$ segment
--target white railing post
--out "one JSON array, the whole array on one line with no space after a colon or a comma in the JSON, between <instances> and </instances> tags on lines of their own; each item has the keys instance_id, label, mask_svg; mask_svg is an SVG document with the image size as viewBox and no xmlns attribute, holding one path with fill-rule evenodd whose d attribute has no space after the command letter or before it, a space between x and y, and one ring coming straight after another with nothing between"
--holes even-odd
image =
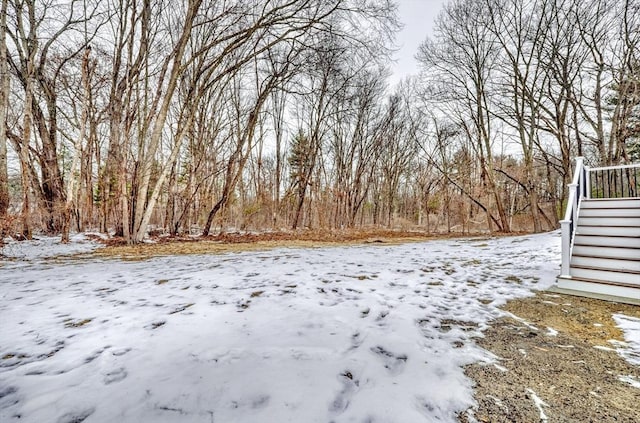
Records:
<instances>
[{"instance_id":1,"label":"white railing post","mask_svg":"<svg viewBox=\"0 0 640 423\"><path fill-rule=\"evenodd\" d=\"M562 258L561 265L561 276L566 278L570 277L570 269L571 235L571 220L560 220L561 230L561 254Z\"/></svg>"},{"instance_id":2,"label":"white railing post","mask_svg":"<svg viewBox=\"0 0 640 423\"><path fill-rule=\"evenodd\" d=\"M578 190L579 196L575 199L579 201L582 196L582 195L584 187L584 158L580 156L581 157L576 157L576 171L578 176L578 180L572 182L578 184Z\"/></svg>"},{"instance_id":3,"label":"white railing post","mask_svg":"<svg viewBox=\"0 0 640 423\"><path fill-rule=\"evenodd\" d=\"M585 170L584 190L585 194L585 198L590 199L591 197L591 185L590 168L585 166L584 168Z\"/></svg>"},{"instance_id":4,"label":"white railing post","mask_svg":"<svg viewBox=\"0 0 640 423\"><path fill-rule=\"evenodd\" d=\"M572 204L568 204L567 207L571 207L571 215L569 220L571 221L575 220L577 216L578 206L578 192L579 184L575 183L571 183L573 184L569 184L569 198Z\"/></svg>"},{"instance_id":5,"label":"white railing post","mask_svg":"<svg viewBox=\"0 0 640 423\"><path fill-rule=\"evenodd\" d=\"M561 277L570 278L570 269L571 251L574 234L577 224L579 205L583 192L586 176L584 172L583 157L576 157L576 165L572 181L568 186L569 190L564 220L560 221L561 227L562 256Z\"/></svg>"}]
</instances>

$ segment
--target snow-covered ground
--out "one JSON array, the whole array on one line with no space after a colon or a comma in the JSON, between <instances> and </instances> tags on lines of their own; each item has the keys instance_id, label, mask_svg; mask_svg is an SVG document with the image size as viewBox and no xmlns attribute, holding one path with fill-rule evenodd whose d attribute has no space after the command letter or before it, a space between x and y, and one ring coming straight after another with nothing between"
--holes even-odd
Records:
<instances>
[{"instance_id":1,"label":"snow-covered ground","mask_svg":"<svg viewBox=\"0 0 640 423\"><path fill-rule=\"evenodd\" d=\"M456 415L473 405L472 381L464 376L462 366L479 361L499 367L499 360L473 343L491 319L502 314L496 307L511 298L530 295L530 290L550 287L559 269L559 232L540 235L486 240L450 240L394 246L370 246L309 249L289 249L216 255L163 257L134 263L112 259L49 259L25 251L23 260L6 261L0 268L0 421L5 422L305 422L409 422L456 421Z\"/></svg>"},{"instance_id":2,"label":"snow-covered ground","mask_svg":"<svg viewBox=\"0 0 640 423\"><path fill-rule=\"evenodd\" d=\"M619 353L628 361L633 364L640 366L640 319L620 314L614 314L613 317L618 327L623 331L626 342L621 346L625 348L618 349ZM615 345L617 343L611 342Z\"/></svg>"},{"instance_id":3,"label":"snow-covered ground","mask_svg":"<svg viewBox=\"0 0 640 423\"><path fill-rule=\"evenodd\" d=\"M28 260L42 259L73 255L91 252L100 247L101 245L94 242L84 234L77 234L70 236L70 243L61 243L61 237L35 237L30 242L16 241L9 238L5 239L5 246L1 248L2 257L11 259ZM103 234L91 234L95 237L103 237Z\"/></svg>"}]
</instances>

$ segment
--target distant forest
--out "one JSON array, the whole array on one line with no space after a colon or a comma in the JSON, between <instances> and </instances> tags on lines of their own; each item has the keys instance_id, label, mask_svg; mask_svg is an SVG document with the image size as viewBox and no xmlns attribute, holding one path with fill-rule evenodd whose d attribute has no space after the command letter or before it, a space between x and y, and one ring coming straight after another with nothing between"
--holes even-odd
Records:
<instances>
[{"instance_id":1,"label":"distant forest","mask_svg":"<svg viewBox=\"0 0 640 423\"><path fill-rule=\"evenodd\" d=\"M397 228L435 232L540 231L557 228L575 156L583 156L591 167L640 161L640 0L451 0L436 19L434 35L426 38L416 53L422 72L391 86L389 64L401 24L392 0L0 0L0 219L3 234L30 238L33 233L62 234L64 240L74 231L103 231L137 244L151 232L178 235L263 230Z\"/></svg>"}]
</instances>

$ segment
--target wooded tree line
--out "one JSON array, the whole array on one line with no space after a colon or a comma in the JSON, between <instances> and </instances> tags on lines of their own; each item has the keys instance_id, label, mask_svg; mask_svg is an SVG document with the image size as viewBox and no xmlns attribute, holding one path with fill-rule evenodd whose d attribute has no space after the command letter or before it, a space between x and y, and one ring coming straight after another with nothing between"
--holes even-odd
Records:
<instances>
[{"instance_id":1,"label":"wooded tree line","mask_svg":"<svg viewBox=\"0 0 640 423\"><path fill-rule=\"evenodd\" d=\"M440 13L433 38L426 39L417 53L423 73L390 88L388 64L399 25L392 0L232 0L220 2L149 0L1 0L0 78L0 215L5 233L19 232L29 238L33 230L68 236L70 230L108 230L132 243L140 242L151 229L176 234L235 229L401 227L434 230L545 230L556 226L574 155L586 155L590 164L614 164L638 159L640 124L640 8L638 0L453 0Z\"/></svg>"}]
</instances>

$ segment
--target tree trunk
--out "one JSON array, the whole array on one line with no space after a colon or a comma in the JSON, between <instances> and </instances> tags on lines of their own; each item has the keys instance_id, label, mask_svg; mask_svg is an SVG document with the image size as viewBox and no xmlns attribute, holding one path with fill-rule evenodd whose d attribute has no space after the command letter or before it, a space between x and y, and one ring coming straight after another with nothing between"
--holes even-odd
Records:
<instances>
[{"instance_id":1,"label":"tree trunk","mask_svg":"<svg viewBox=\"0 0 640 423\"><path fill-rule=\"evenodd\" d=\"M63 214L62 231L62 243L69 243L69 237L72 209L77 206L76 202L80 176L77 169L79 165L88 123L88 117L89 93L90 89L89 82L89 57L91 49L86 47L82 62L81 77L83 90L80 123L80 130L78 139L74 143L74 153L66 187L66 200Z\"/></svg>"},{"instance_id":2,"label":"tree trunk","mask_svg":"<svg viewBox=\"0 0 640 423\"><path fill-rule=\"evenodd\" d=\"M3 240L7 230L6 220L10 201L8 185L7 152L7 132L6 121L9 104L10 82L7 61L7 47L6 40L7 26L6 21L8 4L8 0L2 0L0 11L0 246L3 246Z\"/></svg>"},{"instance_id":3,"label":"tree trunk","mask_svg":"<svg viewBox=\"0 0 640 423\"><path fill-rule=\"evenodd\" d=\"M158 92L163 94L162 104L155 118L147 149L143 152L143 156L140 165L139 179L135 181L137 195L133 198L135 206L132 211L131 234L130 243L140 243L145 236L148 223L155 204L155 200L147 202L155 155L158 149L175 90L180 76L184 70L182 63L183 56L191 36L192 28L202 0L189 0L187 15L178 40L173 52L167 59L171 59L172 64L167 85L164 90L158 85ZM158 183L153 190L159 190Z\"/></svg>"},{"instance_id":4,"label":"tree trunk","mask_svg":"<svg viewBox=\"0 0 640 423\"><path fill-rule=\"evenodd\" d=\"M32 184L30 176L30 172L29 141L31 137L31 110L32 96L30 88L32 83L27 82L28 91L25 94L25 103L23 119L23 124L22 143L20 147L21 180L23 199L21 214L22 224L22 236L27 239L32 239L32 232L30 220L30 201L29 194Z\"/></svg>"}]
</instances>

